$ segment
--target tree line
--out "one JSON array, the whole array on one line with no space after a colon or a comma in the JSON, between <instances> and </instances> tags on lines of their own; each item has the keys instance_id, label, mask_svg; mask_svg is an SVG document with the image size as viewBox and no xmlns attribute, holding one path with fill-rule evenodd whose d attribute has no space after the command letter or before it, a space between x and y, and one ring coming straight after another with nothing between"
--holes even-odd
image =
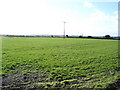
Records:
<instances>
[{"instance_id":1,"label":"tree line","mask_svg":"<svg viewBox=\"0 0 120 90\"><path fill-rule=\"evenodd\" d=\"M118 37L113 37L109 35L101 36L89 36L75 35L66 35L65 38L87 38L100 39L113 39L120 40L120 37L116 36ZM61 38L65 36L61 35L0 35L0 36L9 37L53 37L51 38L57 37L61 37Z\"/></svg>"}]
</instances>

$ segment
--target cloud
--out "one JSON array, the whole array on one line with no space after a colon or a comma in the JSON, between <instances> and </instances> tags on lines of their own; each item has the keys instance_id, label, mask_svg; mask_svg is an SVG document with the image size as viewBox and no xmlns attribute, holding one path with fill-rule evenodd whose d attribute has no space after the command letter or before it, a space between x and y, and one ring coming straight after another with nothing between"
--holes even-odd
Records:
<instances>
[{"instance_id":1,"label":"cloud","mask_svg":"<svg viewBox=\"0 0 120 90\"><path fill-rule=\"evenodd\" d=\"M93 4L87 1L84 1L84 5L90 8L93 7Z\"/></svg>"},{"instance_id":2,"label":"cloud","mask_svg":"<svg viewBox=\"0 0 120 90\"><path fill-rule=\"evenodd\" d=\"M67 30L71 31L68 33L73 33L77 35L80 35L82 33L87 36L88 35L98 36L101 35L99 36L103 35L103 36L107 34L108 34L112 36L117 35L118 33L118 23L117 16L118 18L117 13L117 11L112 12L110 15L105 13L105 12L102 11L98 9L94 9L89 16L90 17L82 17L82 20L80 17L78 20L74 20L75 23L71 24L70 22L71 25L67 26Z\"/></svg>"},{"instance_id":3,"label":"cloud","mask_svg":"<svg viewBox=\"0 0 120 90\"><path fill-rule=\"evenodd\" d=\"M93 19L93 20L97 21L101 21L108 20L109 16L107 15L103 12L97 9L94 9L94 12L90 15Z\"/></svg>"},{"instance_id":4,"label":"cloud","mask_svg":"<svg viewBox=\"0 0 120 90\"><path fill-rule=\"evenodd\" d=\"M120 0L89 0L89 2L116 2L120 1Z\"/></svg>"},{"instance_id":5,"label":"cloud","mask_svg":"<svg viewBox=\"0 0 120 90\"><path fill-rule=\"evenodd\" d=\"M3 3L0 4L0 7L5 9L1 9L1 26L2 33L11 34L58 34L62 35L63 33L63 20L67 21L66 26L66 34L71 35L79 35L82 33L86 35L103 35L110 32L112 33L117 32L117 11L116 11L110 14L112 15L107 15L106 12L100 11L99 9L95 9L94 5L87 0L82 2L81 3L90 8L91 12L84 11L83 11L83 12L78 9L64 8L63 10L60 6L60 9L57 7L53 5L52 1L50 5L49 2L42 1L38 0L34 1L30 0L26 0L16 1L15 3L15 0L12 2L8 0L8 4L4 1L2 1ZM86 9L87 8L83 7L82 10ZM86 12L89 14L87 16L85 13ZM76 0L76 2L79 1L81 0Z\"/></svg>"},{"instance_id":6,"label":"cloud","mask_svg":"<svg viewBox=\"0 0 120 90\"><path fill-rule=\"evenodd\" d=\"M92 34L97 35L98 34L99 36L99 33L104 35L105 34L116 35L118 32L118 18L117 20L118 16L117 11L115 11L112 13L110 14L112 15L109 15L99 10L95 9L94 11L90 16L90 18L86 19L85 23L88 22L87 25L90 29L88 30L91 30L90 34L91 32L91 36Z\"/></svg>"}]
</instances>

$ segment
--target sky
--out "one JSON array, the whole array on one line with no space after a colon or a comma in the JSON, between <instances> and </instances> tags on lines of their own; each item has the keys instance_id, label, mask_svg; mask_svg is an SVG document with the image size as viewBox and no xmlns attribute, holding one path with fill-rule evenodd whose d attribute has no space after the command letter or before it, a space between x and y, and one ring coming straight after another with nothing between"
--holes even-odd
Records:
<instances>
[{"instance_id":1,"label":"sky","mask_svg":"<svg viewBox=\"0 0 120 90\"><path fill-rule=\"evenodd\" d=\"M82 34L86 36L88 35L95 36L103 36L108 34L112 36L117 36L118 34L118 0L0 0L0 34L29 35L39 35L43 34L56 35L63 35L64 27L64 21L66 22L65 27L65 34L68 35L82 35Z\"/></svg>"}]
</instances>

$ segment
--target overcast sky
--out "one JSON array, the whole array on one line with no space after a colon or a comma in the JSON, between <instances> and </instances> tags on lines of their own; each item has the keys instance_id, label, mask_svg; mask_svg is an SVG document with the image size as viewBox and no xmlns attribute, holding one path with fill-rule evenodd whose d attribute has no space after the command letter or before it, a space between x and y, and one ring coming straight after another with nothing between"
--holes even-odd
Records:
<instances>
[{"instance_id":1,"label":"overcast sky","mask_svg":"<svg viewBox=\"0 0 120 90\"><path fill-rule=\"evenodd\" d=\"M66 34L69 35L81 35L83 32L83 35L86 35L103 36L107 34L112 35L110 36L118 35L118 4L117 0L0 0L0 34L18 34L18 35L22 34L26 35L27 34L38 34L36 35L42 34L61 35L63 34L63 21L66 21Z\"/></svg>"}]
</instances>

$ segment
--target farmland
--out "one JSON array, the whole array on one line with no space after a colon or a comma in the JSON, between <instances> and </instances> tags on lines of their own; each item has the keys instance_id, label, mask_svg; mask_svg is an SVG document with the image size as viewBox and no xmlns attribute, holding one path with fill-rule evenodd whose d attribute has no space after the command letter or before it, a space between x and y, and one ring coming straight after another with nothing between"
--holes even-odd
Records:
<instances>
[{"instance_id":1,"label":"farmland","mask_svg":"<svg viewBox=\"0 0 120 90\"><path fill-rule=\"evenodd\" d=\"M71 38L65 38L67 39L59 38L50 38L18 37L3 37L2 40L2 68L3 86L4 86L12 88L20 88L18 87L25 88L55 88L59 87L66 88L108 88L110 84L114 83L115 82L119 79L118 74L119 73L118 66L118 41L116 40L89 39Z\"/></svg>"}]
</instances>

